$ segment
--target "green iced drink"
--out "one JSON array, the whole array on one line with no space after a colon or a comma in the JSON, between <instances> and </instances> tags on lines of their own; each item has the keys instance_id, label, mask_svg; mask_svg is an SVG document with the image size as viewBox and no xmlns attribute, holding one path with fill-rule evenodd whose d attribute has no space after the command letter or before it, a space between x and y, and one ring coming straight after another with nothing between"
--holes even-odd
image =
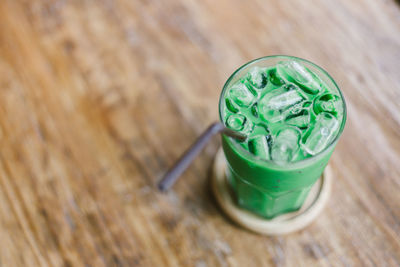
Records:
<instances>
[{"instance_id":1,"label":"green iced drink","mask_svg":"<svg viewBox=\"0 0 400 267\"><path fill-rule=\"evenodd\" d=\"M223 135L222 142L228 165L228 178L237 200L238 205L266 218L271 218L282 213L298 210L302 205L310 189L321 175L331 155L345 124L346 110L342 94L333 80L325 71L311 62L298 58L286 56L272 56L251 61L237 70L226 82L220 100L220 118L227 127L248 134L248 139L243 143Z\"/></svg>"}]
</instances>

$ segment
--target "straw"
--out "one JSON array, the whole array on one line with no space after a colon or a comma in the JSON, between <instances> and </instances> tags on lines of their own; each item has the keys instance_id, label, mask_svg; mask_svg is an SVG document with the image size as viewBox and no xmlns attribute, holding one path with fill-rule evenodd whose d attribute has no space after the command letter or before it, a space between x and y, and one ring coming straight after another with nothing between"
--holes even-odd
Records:
<instances>
[{"instance_id":1,"label":"straw","mask_svg":"<svg viewBox=\"0 0 400 267\"><path fill-rule=\"evenodd\" d=\"M208 127L189 148L180 158L173 166L164 176L158 184L159 190L164 192L171 188L173 185L190 164L202 150L212 137L221 132L224 134L240 141L243 141L247 139L247 135L237 132L225 127L221 122L215 122Z\"/></svg>"}]
</instances>

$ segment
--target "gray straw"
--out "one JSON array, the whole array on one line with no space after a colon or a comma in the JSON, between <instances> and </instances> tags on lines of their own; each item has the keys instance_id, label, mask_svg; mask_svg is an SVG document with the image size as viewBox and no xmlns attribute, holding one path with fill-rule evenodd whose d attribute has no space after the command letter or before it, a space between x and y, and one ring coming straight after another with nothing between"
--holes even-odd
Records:
<instances>
[{"instance_id":1,"label":"gray straw","mask_svg":"<svg viewBox=\"0 0 400 267\"><path fill-rule=\"evenodd\" d=\"M208 127L198 138L191 146L181 157L174 165L164 176L158 184L159 190L164 192L171 188L180 176L187 168L190 164L205 146L213 136L221 132L226 135L241 141L247 140L247 136L245 134L234 131L226 127L220 122L215 122Z\"/></svg>"}]
</instances>

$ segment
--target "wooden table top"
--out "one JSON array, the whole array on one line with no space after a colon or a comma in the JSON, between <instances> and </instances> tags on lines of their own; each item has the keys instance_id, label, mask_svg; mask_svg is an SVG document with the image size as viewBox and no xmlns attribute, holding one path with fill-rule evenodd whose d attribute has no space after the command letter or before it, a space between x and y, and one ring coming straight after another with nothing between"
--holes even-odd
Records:
<instances>
[{"instance_id":1,"label":"wooden table top","mask_svg":"<svg viewBox=\"0 0 400 267\"><path fill-rule=\"evenodd\" d=\"M58 1L2 0L0 6L0 266L332 266L400 266L400 8L394 0L339 1L329 0L311 4L306 1L189 1L139 1L117 0L87 1ZM334 175L333 191L326 208L313 224L298 233L280 237L259 236L236 226L223 215L210 192L208 179L213 158L220 144L216 137L168 194L159 194L154 186L166 170L209 124L217 119L218 98L224 82L237 67L254 58L273 54L289 54L309 59L326 69L341 87L348 105L348 121L343 135L330 161Z\"/></svg>"}]
</instances>

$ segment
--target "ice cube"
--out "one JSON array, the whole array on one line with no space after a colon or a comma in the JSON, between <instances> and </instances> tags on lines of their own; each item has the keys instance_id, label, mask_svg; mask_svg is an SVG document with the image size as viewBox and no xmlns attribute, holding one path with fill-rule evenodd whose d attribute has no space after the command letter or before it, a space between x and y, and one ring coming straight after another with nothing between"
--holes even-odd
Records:
<instances>
[{"instance_id":1,"label":"ice cube","mask_svg":"<svg viewBox=\"0 0 400 267\"><path fill-rule=\"evenodd\" d=\"M265 96L264 100L266 96L268 99L269 97L267 106L271 109L276 110L281 110L293 105L303 100L303 96L295 89L298 87L288 84L290 85L285 85L278 89L273 91Z\"/></svg>"},{"instance_id":2,"label":"ice cube","mask_svg":"<svg viewBox=\"0 0 400 267\"><path fill-rule=\"evenodd\" d=\"M227 127L231 128L232 130L237 131L248 133L252 131L252 126L253 128L252 122L246 118L247 117L242 114L232 114L226 119L226 123Z\"/></svg>"},{"instance_id":3,"label":"ice cube","mask_svg":"<svg viewBox=\"0 0 400 267\"><path fill-rule=\"evenodd\" d=\"M270 137L269 135L259 135L252 137L248 142L249 151L255 155L261 158L266 159L270 159L269 146L268 141Z\"/></svg>"},{"instance_id":4,"label":"ice cube","mask_svg":"<svg viewBox=\"0 0 400 267\"><path fill-rule=\"evenodd\" d=\"M293 127L284 129L279 132L275 138L271 150L271 156L274 161L281 164L282 163L289 162L295 159L295 156L299 148L300 131Z\"/></svg>"},{"instance_id":5,"label":"ice cube","mask_svg":"<svg viewBox=\"0 0 400 267\"><path fill-rule=\"evenodd\" d=\"M343 108L342 103L342 102L338 96L328 93L317 97L314 101L314 103L313 108L315 113L318 114L322 112L328 112L336 116L341 113Z\"/></svg>"},{"instance_id":6,"label":"ice cube","mask_svg":"<svg viewBox=\"0 0 400 267\"><path fill-rule=\"evenodd\" d=\"M246 85L240 82L234 85L230 88L228 92L228 96L231 100L237 104L242 107L248 107L254 102L256 98L246 86Z\"/></svg>"},{"instance_id":7,"label":"ice cube","mask_svg":"<svg viewBox=\"0 0 400 267\"><path fill-rule=\"evenodd\" d=\"M226 125L233 130L238 131L244 130L243 129L246 121L246 117L244 115L240 114L233 114L228 117L226 121Z\"/></svg>"},{"instance_id":8,"label":"ice cube","mask_svg":"<svg viewBox=\"0 0 400 267\"><path fill-rule=\"evenodd\" d=\"M284 84L285 83L283 79L277 74L277 72L276 68L273 68L268 71L268 80L273 84L276 86L280 86Z\"/></svg>"},{"instance_id":9,"label":"ice cube","mask_svg":"<svg viewBox=\"0 0 400 267\"><path fill-rule=\"evenodd\" d=\"M304 98L299 92L298 87L292 84L287 84L269 92L262 97L259 102L259 111L266 120L270 122L276 122L280 121L284 119L284 113L283 115L284 110L302 101Z\"/></svg>"},{"instance_id":10,"label":"ice cube","mask_svg":"<svg viewBox=\"0 0 400 267\"><path fill-rule=\"evenodd\" d=\"M312 72L301 64L295 61L282 61L277 64L277 70L279 75L289 82L292 82L298 85L301 89L307 93L314 95L318 93L321 89L321 82L317 75Z\"/></svg>"},{"instance_id":11,"label":"ice cube","mask_svg":"<svg viewBox=\"0 0 400 267\"><path fill-rule=\"evenodd\" d=\"M302 110L303 106L303 105L305 101L301 101L303 102L300 102L290 107L288 111L289 111L288 114L291 115L297 114Z\"/></svg>"},{"instance_id":12,"label":"ice cube","mask_svg":"<svg viewBox=\"0 0 400 267\"><path fill-rule=\"evenodd\" d=\"M270 131L266 123L259 123L254 126L252 133L253 136L259 135L270 136Z\"/></svg>"},{"instance_id":13,"label":"ice cube","mask_svg":"<svg viewBox=\"0 0 400 267\"><path fill-rule=\"evenodd\" d=\"M252 105L251 108L251 112L254 117L257 118L259 117L258 107L258 103L256 103Z\"/></svg>"},{"instance_id":14,"label":"ice cube","mask_svg":"<svg viewBox=\"0 0 400 267\"><path fill-rule=\"evenodd\" d=\"M339 128L339 123L337 119L331 114L326 112L324 112L317 115L315 124L310 126L310 129L306 133L302 139L302 147L309 155L314 155L322 151L334 138Z\"/></svg>"},{"instance_id":15,"label":"ice cube","mask_svg":"<svg viewBox=\"0 0 400 267\"><path fill-rule=\"evenodd\" d=\"M266 75L265 68L254 67L249 71L248 78L249 81L255 88L260 89L265 87L267 83L267 79Z\"/></svg>"},{"instance_id":16,"label":"ice cube","mask_svg":"<svg viewBox=\"0 0 400 267\"><path fill-rule=\"evenodd\" d=\"M239 110L239 109L236 105L231 99L227 98L225 98L225 103L226 107L229 111L233 113L237 113Z\"/></svg>"},{"instance_id":17,"label":"ice cube","mask_svg":"<svg viewBox=\"0 0 400 267\"><path fill-rule=\"evenodd\" d=\"M293 114L288 115L285 119L285 122L289 125L295 126L301 129L303 129L307 128L310 122L310 114L308 110L306 109L302 109L300 112Z\"/></svg>"},{"instance_id":18,"label":"ice cube","mask_svg":"<svg viewBox=\"0 0 400 267\"><path fill-rule=\"evenodd\" d=\"M271 97L268 104L269 108L276 110L281 110L302 100L302 98L300 94L294 90L292 90L286 92L282 94Z\"/></svg>"}]
</instances>

